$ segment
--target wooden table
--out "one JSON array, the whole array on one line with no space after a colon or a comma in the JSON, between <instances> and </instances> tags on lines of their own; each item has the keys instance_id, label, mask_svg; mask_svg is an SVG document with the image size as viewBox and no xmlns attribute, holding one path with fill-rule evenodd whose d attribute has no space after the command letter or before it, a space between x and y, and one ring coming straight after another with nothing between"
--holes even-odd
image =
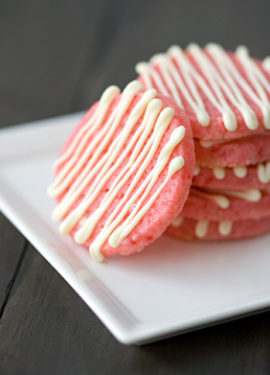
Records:
<instances>
[{"instance_id":1,"label":"wooden table","mask_svg":"<svg viewBox=\"0 0 270 375\"><path fill-rule=\"evenodd\" d=\"M108 84L116 83L122 87L130 80L135 78L134 65L138 60L147 59L155 52L164 51L172 42L184 46L193 40L203 45L209 41L221 42L227 49L243 43L249 46L253 54L261 58L270 53L270 0L223 1L207 0L200 2L183 1L109 0L91 1L87 0L23 1L6 0L0 3L0 123L2 127L26 121L68 113L87 108L101 93ZM68 285L3 216L0 216L0 374L220 374L270 374L270 313L268 312L142 347L125 347L117 342L82 301Z\"/></svg>"}]
</instances>

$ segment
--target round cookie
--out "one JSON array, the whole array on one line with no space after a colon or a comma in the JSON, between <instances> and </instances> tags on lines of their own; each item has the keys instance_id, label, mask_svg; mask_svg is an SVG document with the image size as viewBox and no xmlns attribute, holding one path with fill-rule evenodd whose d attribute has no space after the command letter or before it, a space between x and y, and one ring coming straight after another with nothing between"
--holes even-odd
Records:
<instances>
[{"instance_id":1,"label":"round cookie","mask_svg":"<svg viewBox=\"0 0 270 375\"><path fill-rule=\"evenodd\" d=\"M189 240L195 239L204 240L221 240L240 239L257 236L261 235L270 231L270 215L262 218L236 221L232 222L226 221L207 221L205 220L199 221L186 217L179 217L175 219L175 224L171 224L165 233L178 238Z\"/></svg>"},{"instance_id":2,"label":"round cookie","mask_svg":"<svg viewBox=\"0 0 270 375\"><path fill-rule=\"evenodd\" d=\"M231 190L254 189L265 189L270 190L270 160L264 163L260 163L256 165L233 167L234 168L226 167L202 167L198 165L195 168L192 184L194 186L206 188Z\"/></svg>"},{"instance_id":3,"label":"round cookie","mask_svg":"<svg viewBox=\"0 0 270 375\"><path fill-rule=\"evenodd\" d=\"M260 218L261 217L270 215L270 193L265 191L255 190L257 189L235 191L231 190L219 190L213 191L204 189L192 188L189 195L182 212L183 215L197 220L224 221L230 220L230 221L250 219Z\"/></svg>"},{"instance_id":4,"label":"round cookie","mask_svg":"<svg viewBox=\"0 0 270 375\"><path fill-rule=\"evenodd\" d=\"M269 132L262 135L258 135L235 140L225 141L206 141L195 139L195 146L196 160L198 165L212 167L218 166L225 167L231 167L255 164L270 160L270 134Z\"/></svg>"},{"instance_id":5,"label":"round cookie","mask_svg":"<svg viewBox=\"0 0 270 375\"><path fill-rule=\"evenodd\" d=\"M92 107L68 139L55 165L55 179L47 193L58 202L52 216L55 221L61 221L60 233L71 235L76 242L89 249L92 257L99 262L105 257L117 254L126 255L139 251L162 234L173 219L181 210L187 197L194 171L195 157L190 123L185 113L168 98L158 97L155 89L144 91L140 81L133 81L127 85L121 94L118 87L112 86L105 90L99 102Z\"/></svg>"},{"instance_id":6,"label":"round cookie","mask_svg":"<svg viewBox=\"0 0 270 375\"><path fill-rule=\"evenodd\" d=\"M162 94L172 97L180 108L184 108L191 122L195 139L234 139L263 133L270 129L270 75L266 65L259 60L250 57L247 49L242 46L237 48L235 53L224 50L221 46L212 43L201 49L197 44L190 44L184 52L179 46L172 46L166 53L153 56L149 63L143 62L136 64L136 70L146 88L154 87Z\"/></svg>"}]
</instances>

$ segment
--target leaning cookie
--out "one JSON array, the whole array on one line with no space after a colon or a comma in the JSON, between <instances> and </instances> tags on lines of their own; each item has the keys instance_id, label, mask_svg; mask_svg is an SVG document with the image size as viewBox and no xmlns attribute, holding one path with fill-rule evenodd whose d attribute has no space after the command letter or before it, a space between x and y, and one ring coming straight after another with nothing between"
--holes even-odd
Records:
<instances>
[{"instance_id":1,"label":"leaning cookie","mask_svg":"<svg viewBox=\"0 0 270 375\"><path fill-rule=\"evenodd\" d=\"M222 47L216 44L211 43L202 49L197 44L190 44L185 51L177 46L173 46L165 53L153 56L150 62L141 62L136 65L136 70L146 88L154 87L162 94L172 97L180 108L184 108L191 122L195 139L233 139L265 133L270 127L270 76L267 63L258 60L250 57L247 48L242 46L237 48L236 52L225 51Z\"/></svg>"},{"instance_id":2,"label":"leaning cookie","mask_svg":"<svg viewBox=\"0 0 270 375\"><path fill-rule=\"evenodd\" d=\"M166 233L177 238L188 240L220 240L241 239L258 236L270 231L270 216L262 217L264 218L241 220L232 222L230 221L218 221L198 220L187 217L180 216L173 221L173 222L167 229Z\"/></svg>"},{"instance_id":3,"label":"leaning cookie","mask_svg":"<svg viewBox=\"0 0 270 375\"><path fill-rule=\"evenodd\" d=\"M157 95L156 90L152 89L145 91L140 81L132 81L121 93L118 87L112 86L105 90L99 102L92 106L65 144L55 166L55 179L47 191L58 203L53 212L53 220L61 222L60 229L61 234L69 234L75 241L88 249L95 260L100 261L105 257L117 254L126 255L140 251L147 245L162 234L173 219L181 210L188 195L194 170L195 161L194 148L190 123L184 112L169 99Z\"/></svg>"}]
</instances>

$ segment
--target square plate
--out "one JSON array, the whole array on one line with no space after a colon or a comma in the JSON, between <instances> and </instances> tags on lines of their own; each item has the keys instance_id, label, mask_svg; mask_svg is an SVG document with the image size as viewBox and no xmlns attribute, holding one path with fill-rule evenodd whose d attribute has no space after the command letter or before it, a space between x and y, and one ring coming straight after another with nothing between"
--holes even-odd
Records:
<instances>
[{"instance_id":1,"label":"square plate","mask_svg":"<svg viewBox=\"0 0 270 375\"><path fill-rule=\"evenodd\" d=\"M86 250L76 245L67 237L58 234L58 225L51 221L50 216L54 203L46 197L46 189L53 177L52 165L64 141L79 119L81 113L9 128L0 132L0 207L3 212L74 289L94 312L117 339L124 344L140 344L214 324L270 307L270 234L253 239L220 243L214 242L183 242L164 235L141 253L126 257L114 257L101 264L93 262Z\"/></svg>"}]
</instances>

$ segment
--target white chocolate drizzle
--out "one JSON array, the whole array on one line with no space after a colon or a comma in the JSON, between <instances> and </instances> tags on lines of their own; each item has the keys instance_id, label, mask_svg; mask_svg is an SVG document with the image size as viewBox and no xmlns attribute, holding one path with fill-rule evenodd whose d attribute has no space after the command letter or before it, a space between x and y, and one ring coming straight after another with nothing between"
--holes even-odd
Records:
<instances>
[{"instance_id":1,"label":"white chocolate drizzle","mask_svg":"<svg viewBox=\"0 0 270 375\"><path fill-rule=\"evenodd\" d=\"M223 209L227 209L230 205L230 202L228 198L224 195L220 193L217 194L213 192L209 192L204 190L200 190L193 187L191 190L192 193L205 199L210 200L217 204L217 206Z\"/></svg>"},{"instance_id":2,"label":"white chocolate drizzle","mask_svg":"<svg viewBox=\"0 0 270 375\"><path fill-rule=\"evenodd\" d=\"M201 167L199 165L195 165L194 174L194 176L200 175L199 174L201 170Z\"/></svg>"},{"instance_id":3,"label":"white chocolate drizzle","mask_svg":"<svg viewBox=\"0 0 270 375\"><path fill-rule=\"evenodd\" d=\"M95 260L102 261L103 257L101 250L103 244L108 241L111 247L117 247L120 243L134 228L149 210L164 188L169 180L184 164L183 156L177 156L170 160L175 147L183 140L185 133L185 128L181 125L173 130L168 141L161 150L153 168L143 180L141 177L155 156L163 136L174 117L174 111L169 107L162 109L162 102L156 98L156 92L153 88L143 93L141 97L131 110L124 126L120 131L116 132L124 115L137 94L142 88L142 83L133 80L125 89L106 122L91 141L90 136L100 127L109 110L115 96L119 93L119 89L114 87L107 89L104 93L93 116L81 130L63 155L59 158L57 165L66 162L55 181L49 188L49 194L54 197L60 196L65 190L69 189L53 212L53 219L57 221L63 220L60 226L60 232L67 235L78 223L79 225L74 235L75 241L80 244L85 243L126 182L131 181L127 189L116 205L107 219L103 227L90 246L90 253ZM123 167L102 199L98 207L87 218L85 214L114 172L123 165ZM159 177L168 164L167 172L162 182L155 192L150 193ZM87 186L90 186L78 205L71 209Z\"/></svg>"},{"instance_id":4,"label":"white chocolate drizzle","mask_svg":"<svg viewBox=\"0 0 270 375\"><path fill-rule=\"evenodd\" d=\"M209 148L213 146L213 145L217 145L228 142L227 140L207 140L199 139L199 143L202 147L207 148Z\"/></svg>"},{"instance_id":5,"label":"white chocolate drizzle","mask_svg":"<svg viewBox=\"0 0 270 375\"><path fill-rule=\"evenodd\" d=\"M218 225L218 229L219 233L223 236L227 236L231 233L232 227L232 222L230 221L220 221Z\"/></svg>"},{"instance_id":6,"label":"white chocolate drizzle","mask_svg":"<svg viewBox=\"0 0 270 375\"><path fill-rule=\"evenodd\" d=\"M181 216L177 216L172 222L172 226L176 227L180 227L182 225L183 221L183 217L180 215Z\"/></svg>"},{"instance_id":7,"label":"white chocolate drizzle","mask_svg":"<svg viewBox=\"0 0 270 375\"><path fill-rule=\"evenodd\" d=\"M257 166L257 175L258 179L261 183L265 183L265 184L270 182L270 161L269 161L265 163L259 163Z\"/></svg>"},{"instance_id":8,"label":"white chocolate drizzle","mask_svg":"<svg viewBox=\"0 0 270 375\"><path fill-rule=\"evenodd\" d=\"M218 207L222 208L223 209L227 209L230 205L230 197L234 197L242 199L251 202L257 202L261 200L262 196L262 195L261 191L257 189L235 190L220 190L217 192L215 191L203 190L192 187L191 190L192 193L203 198L210 200L216 203Z\"/></svg>"},{"instance_id":9,"label":"white chocolate drizzle","mask_svg":"<svg viewBox=\"0 0 270 375\"><path fill-rule=\"evenodd\" d=\"M236 50L236 56L248 80L243 76L238 67L230 56L221 46L211 43L203 50L196 44L189 45L187 50L193 60L178 46L172 46L166 53L153 56L149 63L144 62L136 64L136 70L142 77L147 88L155 86L163 95L171 95L179 106L183 109L182 96L192 109L199 123L203 126L209 126L210 120L200 93L201 91L221 114L225 128L229 131L235 131L237 127L237 120L231 104L237 109L242 116L247 127L252 131L258 128L258 119L252 107L245 98L248 97L262 111L265 129L270 129L270 105L269 101L270 85L266 75L250 57L246 48L240 47ZM266 70L270 64L266 58L263 65Z\"/></svg>"},{"instance_id":10,"label":"white chocolate drizzle","mask_svg":"<svg viewBox=\"0 0 270 375\"><path fill-rule=\"evenodd\" d=\"M201 220L203 221L197 221L195 225L195 235L199 238L203 238L207 236L210 222L206 220ZM233 222L229 221L219 221L221 222L217 222L218 230L219 234L223 236L227 236L231 233L233 225Z\"/></svg>"},{"instance_id":11,"label":"white chocolate drizzle","mask_svg":"<svg viewBox=\"0 0 270 375\"><path fill-rule=\"evenodd\" d=\"M251 202L258 202L262 198L262 194L260 190L256 189L247 189L245 190L222 190L222 191L225 195L238 198Z\"/></svg>"},{"instance_id":12,"label":"white chocolate drizzle","mask_svg":"<svg viewBox=\"0 0 270 375\"><path fill-rule=\"evenodd\" d=\"M231 170L237 178L242 179L246 177L248 173L248 168L250 168L255 167L256 169L257 178L261 183L266 184L270 182L270 161L268 161L263 163L259 163L253 166L254 165L248 166L240 166L229 168L231 167L207 167L212 170L213 175L218 179L224 179L226 176L226 171L227 171ZM196 165L194 172L194 176L196 176L200 174L202 170L200 165Z\"/></svg>"},{"instance_id":13,"label":"white chocolate drizzle","mask_svg":"<svg viewBox=\"0 0 270 375\"><path fill-rule=\"evenodd\" d=\"M239 166L232 168L233 172L236 177L241 178L241 179L246 177L247 173L247 167L245 166Z\"/></svg>"},{"instance_id":14,"label":"white chocolate drizzle","mask_svg":"<svg viewBox=\"0 0 270 375\"><path fill-rule=\"evenodd\" d=\"M202 238L206 236L208 231L208 221L197 221L196 225L195 226L195 233L197 237Z\"/></svg>"},{"instance_id":15,"label":"white chocolate drizzle","mask_svg":"<svg viewBox=\"0 0 270 375\"><path fill-rule=\"evenodd\" d=\"M238 166L240 167L235 167L231 168L227 167L228 168L222 167L209 167L212 171L213 174L216 178L221 180L225 178L226 176L226 170L231 169L236 177L241 178L242 178L246 177L247 173L247 167L245 166ZM199 175L201 169L199 165L197 165L195 169L194 175Z\"/></svg>"},{"instance_id":16,"label":"white chocolate drizzle","mask_svg":"<svg viewBox=\"0 0 270 375\"><path fill-rule=\"evenodd\" d=\"M212 170L214 175L217 179L221 179L220 180L225 178L225 168L219 167L214 167Z\"/></svg>"}]
</instances>

